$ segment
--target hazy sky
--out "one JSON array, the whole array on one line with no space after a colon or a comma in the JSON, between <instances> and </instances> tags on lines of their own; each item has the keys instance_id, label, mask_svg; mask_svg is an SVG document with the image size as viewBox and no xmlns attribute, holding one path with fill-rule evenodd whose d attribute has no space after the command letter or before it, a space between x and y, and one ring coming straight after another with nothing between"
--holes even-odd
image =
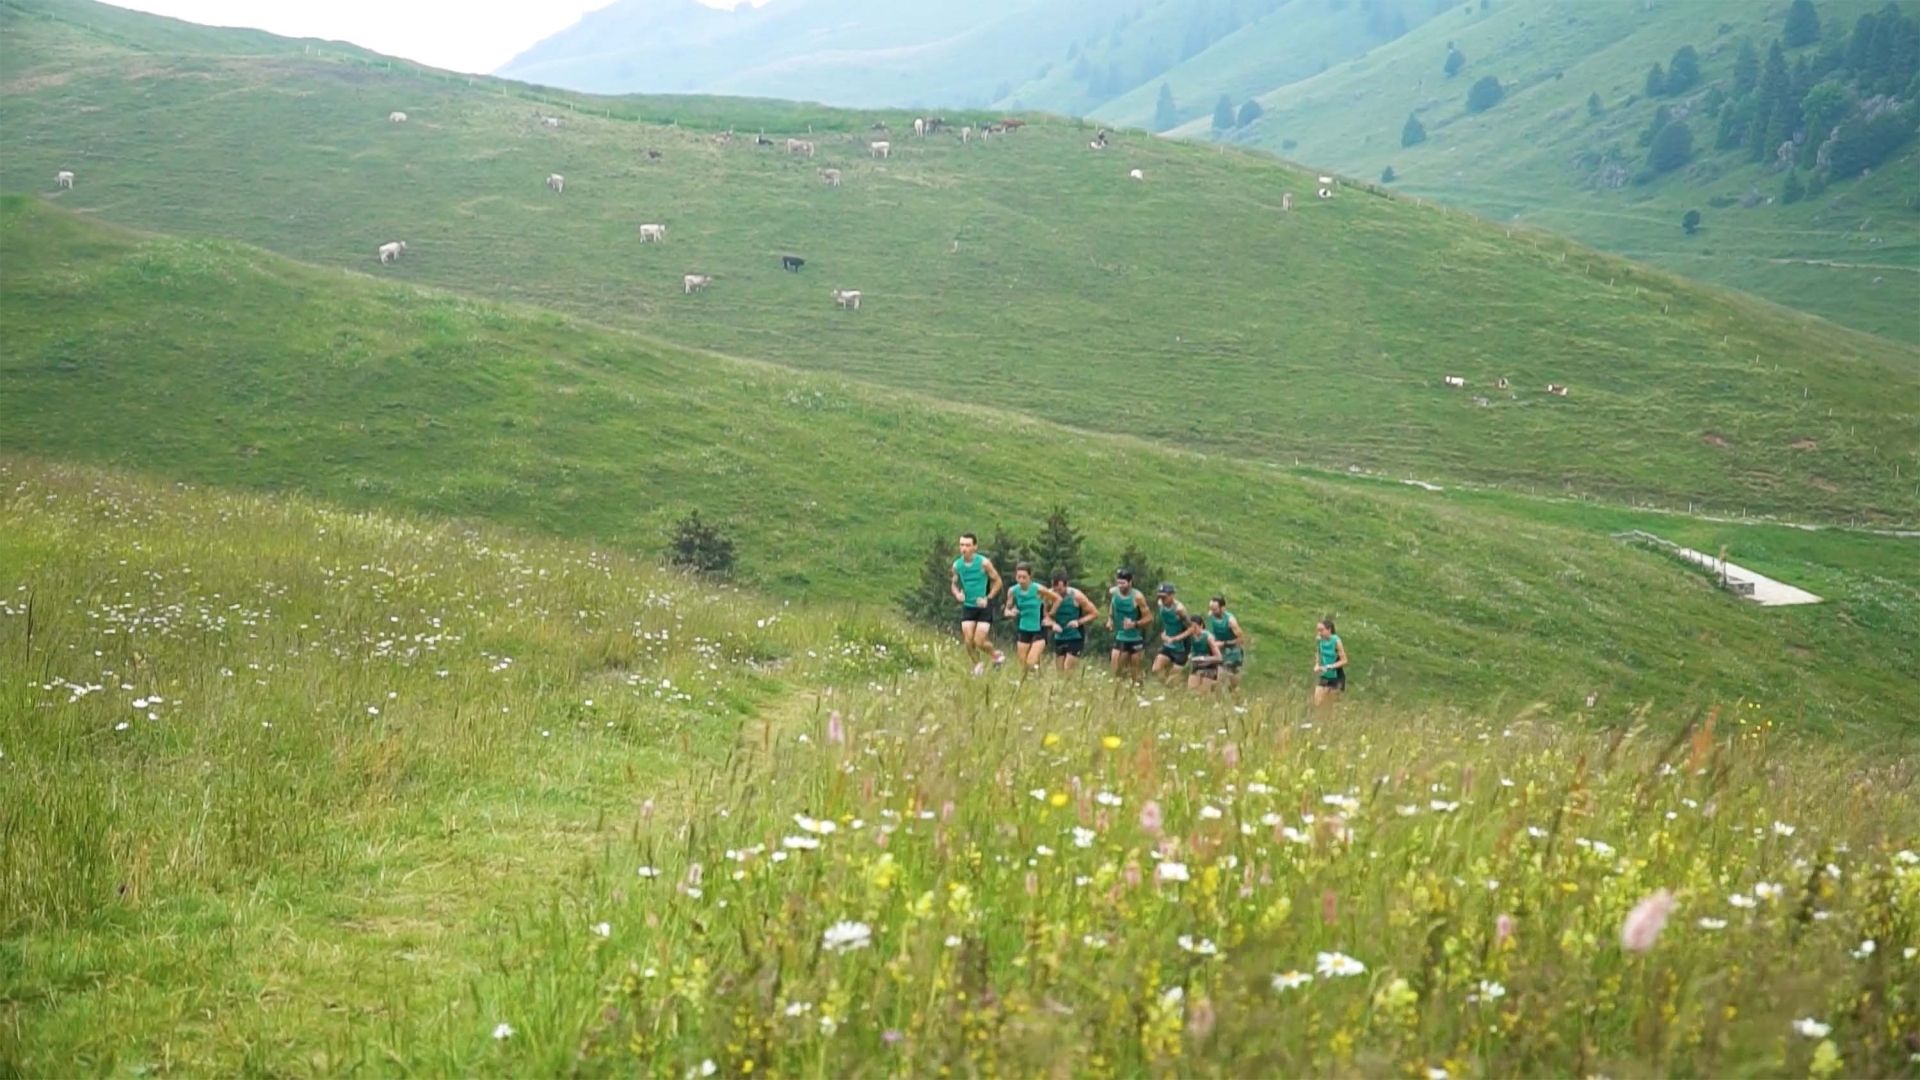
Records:
<instances>
[{"instance_id":1,"label":"hazy sky","mask_svg":"<svg viewBox=\"0 0 1920 1080\"><path fill-rule=\"evenodd\" d=\"M116 5L212 25L253 27L284 35L344 40L370 49L469 74L490 72L539 40L575 23L583 13L605 6L613 0L109 0ZM712 7L734 7L734 0L697 0Z\"/></svg>"}]
</instances>

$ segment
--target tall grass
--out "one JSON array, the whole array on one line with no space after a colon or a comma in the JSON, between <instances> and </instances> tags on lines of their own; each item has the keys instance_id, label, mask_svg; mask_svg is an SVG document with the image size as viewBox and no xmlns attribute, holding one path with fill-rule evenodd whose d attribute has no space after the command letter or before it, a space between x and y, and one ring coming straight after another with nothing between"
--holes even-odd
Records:
<instances>
[{"instance_id":1,"label":"tall grass","mask_svg":"<svg viewBox=\"0 0 1920 1080\"><path fill-rule=\"evenodd\" d=\"M1653 710L1606 733L1569 728L1525 708L1415 712L1354 703L1317 715L1291 694L1208 700L1083 677L971 676L943 641L843 609L788 606L580 546L279 499L162 487L98 472L6 461L0 554L0 1064L19 1074L415 1071L464 1074L725 1075L1338 1074L1911 1074L1920 934L1919 804L1912 760L1813 745L1779 729L1774 702L1748 701L1695 724ZM1663 888L1679 905L1650 952L1623 952L1617 935L1628 907Z\"/></svg>"}]
</instances>

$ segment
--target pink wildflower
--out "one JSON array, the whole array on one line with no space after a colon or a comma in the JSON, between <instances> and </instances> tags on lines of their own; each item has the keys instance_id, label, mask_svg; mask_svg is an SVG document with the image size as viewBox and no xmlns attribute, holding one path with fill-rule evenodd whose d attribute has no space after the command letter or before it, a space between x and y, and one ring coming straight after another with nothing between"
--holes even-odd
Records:
<instances>
[{"instance_id":1,"label":"pink wildflower","mask_svg":"<svg viewBox=\"0 0 1920 1080\"><path fill-rule=\"evenodd\" d=\"M1239 768L1240 756L1236 743L1228 742L1222 750L1222 757L1225 767L1230 770Z\"/></svg>"},{"instance_id":2,"label":"pink wildflower","mask_svg":"<svg viewBox=\"0 0 1920 1080\"><path fill-rule=\"evenodd\" d=\"M845 733L840 712L834 709L829 714L827 732L827 743L832 744L843 744L845 740Z\"/></svg>"},{"instance_id":3,"label":"pink wildflower","mask_svg":"<svg viewBox=\"0 0 1920 1080\"><path fill-rule=\"evenodd\" d=\"M1196 1040L1205 1040L1214 1028L1217 1016L1208 998L1200 998L1194 1002L1189 1009L1187 1030L1190 1037Z\"/></svg>"},{"instance_id":4,"label":"pink wildflower","mask_svg":"<svg viewBox=\"0 0 1920 1080\"><path fill-rule=\"evenodd\" d=\"M1670 891L1662 888L1636 905L1621 924L1621 944L1624 949L1631 952L1645 952L1651 949L1662 930L1676 903Z\"/></svg>"},{"instance_id":5,"label":"pink wildflower","mask_svg":"<svg viewBox=\"0 0 1920 1080\"><path fill-rule=\"evenodd\" d=\"M1149 800L1142 807L1139 817L1140 827L1149 834L1158 835L1162 827L1162 813L1157 801Z\"/></svg>"},{"instance_id":6,"label":"pink wildflower","mask_svg":"<svg viewBox=\"0 0 1920 1080\"><path fill-rule=\"evenodd\" d=\"M1338 913L1338 903L1337 894L1332 890L1327 890L1322 893L1321 911L1323 922L1328 925L1333 925L1337 923Z\"/></svg>"},{"instance_id":7,"label":"pink wildflower","mask_svg":"<svg viewBox=\"0 0 1920 1080\"><path fill-rule=\"evenodd\" d=\"M1495 924L1496 938L1495 946L1503 946L1513 939L1515 930L1515 921L1511 915L1503 913L1497 917Z\"/></svg>"}]
</instances>

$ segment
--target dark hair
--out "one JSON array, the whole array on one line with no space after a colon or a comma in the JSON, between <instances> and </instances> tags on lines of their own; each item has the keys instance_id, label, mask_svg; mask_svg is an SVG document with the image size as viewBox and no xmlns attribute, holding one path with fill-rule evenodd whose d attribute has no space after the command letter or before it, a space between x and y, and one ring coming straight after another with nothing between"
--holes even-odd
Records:
<instances>
[{"instance_id":1,"label":"dark hair","mask_svg":"<svg viewBox=\"0 0 1920 1080\"><path fill-rule=\"evenodd\" d=\"M1021 561L1016 564L1015 569L1016 573L1024 571L1030 573L1032 568L1030 563L1026 561Z\"/></svg>"},{"instance_id":2,"label":"dark hair","mask_svg":"<svg viewBox=\"0 0 1920 1080\"><path fill-rule=\"evenodd\" d=\"M1329 615L1319 620L1319 624L1325 627L1331 635L1337 633L1333 617Z\"/></svg>"},{"instance_id":3,"label":"dark hair","mask_svg":"<svg viewBox=\"0 0 1920 1080\"><path fill-rule=\"evenodd\" d=\"M964 532L960 534L960 540L972 541L977 543L977 538L973 532Z\"/></svg>"},{"instance_id":4,"label":"dark hair","mask_svg":"<svg viewBox=\"0 0 1920 1080\"><path fill-rule=\"evenodd\" d=\"M1116 571L1114 576L1119 579L1131 582L1134 576L1130 569L1122 567Z\"/></svg>"},{"instance_id":5,"label":"dark hair","mask_svg":"<svg viewBox=\"0 0 1920 1080\"><path fill-rule=\"evenodd\" d=\"M1196 614L1189 615L1190 625L1205 627L1205 616Z\"/></svg>"},{"instance_id":6,"label":"dark hair","mask_svg":"<svg viewBox=\"0 0 1920 1080\"><path fill-rule=\"evenodd\" d=\"M1226 599L1224 594L1216 594L1211 597L1211 602L1218 603L1224 609L1226 605Z\"/></svg>"},{"instance_id":7,"label":"dark hair","mask_svg":"<svg viewBox=\"0 0 1920 1080\"><path fill-rule=\"evenodd\" d=\"M1051 579L1053 585L1065 585L1069 583L1069 579L1067 574L1061 571L1055 571Z\"/></svg>"}]
</instances>

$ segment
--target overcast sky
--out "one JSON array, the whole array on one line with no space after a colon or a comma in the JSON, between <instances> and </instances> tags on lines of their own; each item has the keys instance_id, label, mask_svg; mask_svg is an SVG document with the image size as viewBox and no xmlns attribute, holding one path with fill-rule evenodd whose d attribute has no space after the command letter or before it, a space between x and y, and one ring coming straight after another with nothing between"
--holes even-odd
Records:
<instances>
[{"instance_id":1,"label":"overcast sky","mask_svg":"<svg viewBox=\"0 0 1920 1080\"><path fill-rule=\"evenodd\" d=\"M344 40L373 50L430 65L468 73L488 73L538 41L575 23L583 13L606 6L613 0L109 0L117 5L211 25L252 27L284 35ZM732 0L698 0L713 7L734 7Z\"/></svg>"}]
</instances>

